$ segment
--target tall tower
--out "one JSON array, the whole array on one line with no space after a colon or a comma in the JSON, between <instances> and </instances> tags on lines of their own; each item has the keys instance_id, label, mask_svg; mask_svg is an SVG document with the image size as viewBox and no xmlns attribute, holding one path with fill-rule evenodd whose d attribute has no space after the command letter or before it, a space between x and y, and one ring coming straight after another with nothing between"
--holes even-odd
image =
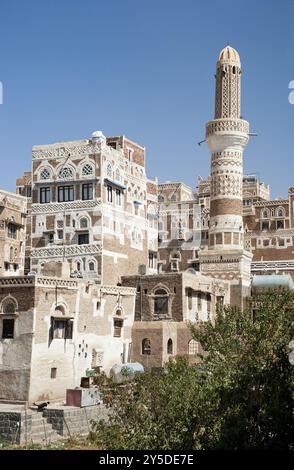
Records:
<instances>
[{"instance_id":1,"label":"tall tower","mask_svg":"<svg viewBox=\"0 0 294 470\"><path fill-rule=\"evenodd\" d=\"M249 136L249 123L241 118L240 114L241 102L240 88L241 82L241 65L238 51L228 46L221 51L217 62L216 71L215 119L206 123L206 141L211 152L211 186L209 238L208 249L203 251L200 256L201 273L215 277L231 280L231 303L242 307L244 298L249 294L250 278L250 269L252 254L244 249L244 242L242 206L243 151L248 142Z\"/></svg>"}]
</instances>

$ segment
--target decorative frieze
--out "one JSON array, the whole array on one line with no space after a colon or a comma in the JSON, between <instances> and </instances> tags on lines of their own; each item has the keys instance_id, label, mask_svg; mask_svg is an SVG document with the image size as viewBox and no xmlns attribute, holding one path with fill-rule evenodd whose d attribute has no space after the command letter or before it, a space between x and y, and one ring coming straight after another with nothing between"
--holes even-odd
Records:
<instances>
[{"instance_id":1,"label":"decorative frieze","mask_svg":"<svg viewBox=\"0 0 294 470\"><path fill-rule=\"evenodd\" d=\"M92 142L88 140L80 141L68 142L43 146L37 146L33 147L32 154L33 160L39 159L43 160L52 159L56 159L65 158L69 156L72 158L82 158L87 155L96 154L102 152L106 155L110 155L115 153L117 155L122 156L122 150L118 150L108 146L104 141L96 142Z\"/></svg>"},{"instance_id":2,"label":"decorative frieze","mask_svg":"<svg viewBox=\"0 0 294 470\"><path fill-rule=\"evenodd\" d=\"M264 261L252 262L251 265L251 270L252 272L261 271L290 270L294 270L294 260L285 260L281 261Z\"/></svg>"},{"instance_id":3,"label":"decorative frieze","mask_svg":"<svg viewBox=\"0 0 294 470\"><path fill-rule=\"evenodd\" d=\"M2 287L9 286L21 286L34 285L34 277L29 277L21 276L23 277L17 276L19 277L0 278L0 286Z\"/></svg>"},{"instance_id":4,"label":"decorative frieze","mask_svg":"<svg viewBox=\"0 0 294 470\"><path fill-rule=\"evenodd\" d=\"M240 119L218 119L211 121L207 122L206 127L206 137L218 132L241 132L247 134L249 133L249 124L247 121Z\"/></svg>"},{"instance_id":5,"label":"decorative frieze","mask_svg":"<svg viewBox=\"0 0 294 470\"><path fill-rule=\"evenodd\" d=\"M101 205L101 199L87 200L82 200L66 202L60 203L61 202L42 204L32 204L32 214L51 213L61 212L75 210L86 210L93 209Z\"/></svg>"},{"instance_id":6,"label":"decorative frieze","mask_svg":"<svg viewBox=\"0 0 294 470\"><path fill-rule=\"evenodd\" d=\"M132 296L136 294L136 289L131 287L111 286L102 286L100 291L101 291L102 294L115 295L119 295Z\"/></svg>"},{"instance_id":7,"label":"decorative frieze","mask_svg":"<svg viewBox=\"0 0 294 470\"><path fill-rule=\"evenodd\" d=\"M47 277L36 277L36 280L35 285L38 287L53 287L76 288L78 287L78 282L75 280L68 280L55 278Z\"/></svg>"},{"instance_id":8,"label":"decorative frieze","mask_svg":"<svg viewBox=\"0 0 294 470\"><path fill-rule=\"evenodd\" d=\"M101 254L102 250L102 244L94 244L92 245L71 245L57 246L33 249L31 252L31 258L41 259L48 258L59 258L77 256L90 254L93 255L97 254Z\"/></svg>"}]
</instances>

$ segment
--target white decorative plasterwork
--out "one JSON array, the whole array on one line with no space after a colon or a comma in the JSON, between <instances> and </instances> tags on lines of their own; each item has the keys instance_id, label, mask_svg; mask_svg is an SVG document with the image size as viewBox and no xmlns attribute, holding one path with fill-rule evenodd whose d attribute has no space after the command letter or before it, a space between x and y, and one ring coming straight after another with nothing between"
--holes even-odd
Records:
<instances>
[{"instance_id":1,"label":"white decorative plasterwork","mask_svg":"<svg viewBox=\"0 0 294 470\"><path fill-rule=\"evenodd\" d=\"M105 141L98 141L92 142L88 140L81 140L79 141L67 142L42 146L37 146L33 147L32 156L33 160L40 159L40 160L55 159L65 158L70 156L71 159L76 158L82 158L88 155L91 155L103 152L104 155L113 155L117 158L123 158L123 153L122 149L114 149L107 145Z\"/></svg>"},{"instance_id":2,"label":"white decorative plasterwork","mask_svg":"<svg viewBox=\"0 0 294 470\"><path fill-rule=\"evenodd\" d=\"M75 280L67 280L54 278L48 277L36 277L36 281L35 285L39 287L56 287L73 288L77 288L79 283Z\"/></svg>"},{"instance_id":3,"label":"white decorative plasterwork","mask_svg":"<svg viewBox=\"0 0 294 470\"><path fill-rule=\"evenodd\" d=\"M91 209L101 205L101 199L87 200L83 200L67 202L59 203L61 202L42 204L32 204L32 211L31 209L32 214L36 214L56 212L61 212L73 210L78 210L83 209L81 210Z\"/></svg>"},{"instance_id":4,"label":"white decorative plasterwork","mask_svg":"<svg viewBox=\"0 0 294 470\"><path fill-rule=\"evenodd\" d=\"M43 259L48 258L58 258L76 256L90 254L94 255L102 253L102 248L101 244L96 244L94 245L78 245L58 246L54 246L46 248L39 248L31 250L31 258Z\"/></svg>"},{"instance_id":5,"label":"white decorative plasterwork","mask_svg":"<svg viewBox=\"0 0 294 470\"><path fill-rule=\"evenodd\" d=\"M119 295L132 296L136 294L136 288L129 287L113 286L102 286L101 289L101 293L105 294L114 295Z\"/></svg>"},{"instance_id":6,"label":"white decorative plasterwork","mask_svg":"<svg viewBox=\"0 0 294 470\"><path fill-rule=\"evenodd\" d=\"M249 124L247 121L240 119L218 119L207 122L206 127L206 137L217 132L229 132L231 131L236 132L240 132L248 134L249 132Z\"/></svg>"},{"instance_id":7,"label":"white decorative plasterwork","mask_svg":"<svg viewBox=\"0 0 294 470\"><path fill-rule=\"evenodd\" d=\"M24 286L30 285L34 285L34 278L32 277L18 277L20 276L16 277L2 278L0 280L0 286L3 287L7 286L10 287L15 285L16 286L21 286L26 285Z\"/></svg>"},{"instance_id":8,"label":"white decorative plasterwork","mask_svg":"<svg viewBox=\"0 0 294 470\"><path fill-rule=\"evenodd\" d=\"M239 263L231 263L219 262L221 263L216 263L206 264L206 263L202 266L205 268L201 270L204 272L219 271L225 271L223 272L232 271L239 271Z\"/></svg>"},{"instance_id":9,"label":"white decorative plasterwork","mask_svg":"<svg viewBox=\"0 0 294 470\"><path fill-rule=\"evenodd\" d=\"M260 271L285 270L294 270L294 260L286 260L284 261L264 261L252 262L251 265L251 270L252 272L256 271Z\"/></svg>"},{"instance_id":10,"label":"white decorative plasterwork","mask_svg":"<svg viewBox=\"0 0 294 470\"><path fill-rule=\"evenodd\" d=\"M288 200L273 200L269 201L258 201L254 202L254 206L257 207L264 207L271 208L271 206L279 206L283 204L288 204Z\"/></svg>"}]
</instances>

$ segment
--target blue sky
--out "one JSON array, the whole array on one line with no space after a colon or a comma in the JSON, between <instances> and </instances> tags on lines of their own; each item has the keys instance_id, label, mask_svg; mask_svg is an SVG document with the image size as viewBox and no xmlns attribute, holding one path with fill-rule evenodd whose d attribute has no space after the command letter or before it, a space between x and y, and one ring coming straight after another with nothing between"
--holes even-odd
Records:
<instances>
[{"instance_id":1,"label":"blue sky","mask_svg":"<svg viewBox=\"0 0 294 470\"><path fill-rule=\"evenodd\" d=\"M102 130L105 135L125 135L147 147L147 170L150 177L158 176L159 180L181 180L195 188L198 175L206 176L209 172L209 153L205 145L198 147L197 142L204 138L205 122L214 116L214 83L215 63L219 52L228 42L239 51L242 63L242 116L250 121L251 132L258 132L258 137L252 138L245 152L245 172L256 172L264 182L270 182L272 197L287 197L287 187L294 184L293 162L294 152L294 106L288 103L288 84L294 77L294 0L209 0L51 0L0 0L0 80L3 84L4 101L0 108L0 154L1 160L0 187L14 191L16 177L30 167L32 145L90 137L93 130Z\"/></svg>"}]
</instances>

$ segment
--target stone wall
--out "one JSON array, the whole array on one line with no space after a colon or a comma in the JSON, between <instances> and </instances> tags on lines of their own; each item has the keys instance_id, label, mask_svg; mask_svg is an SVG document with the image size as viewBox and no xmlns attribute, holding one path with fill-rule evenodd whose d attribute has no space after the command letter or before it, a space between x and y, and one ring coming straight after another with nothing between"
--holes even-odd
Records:
<instances>
[{"instance_id":1,"label":"stone wall","mask_svg":"<svg viewBox=\"0 0 294 470\"><path fill-rule=\"evenodd\" d=\"M43 415L52 426L55 431L62 436L69 437L76 435L87 435L93 430L93 423L102 420L108 420L108 410L102 403L101 405L79 408L73 407L49 408L44 411Z\"/></svg>"},{"instance_id":2,"label":"stone wall","mask_svg":"<svg viewBox=\"0 0 294 470\"><path fill-rule=\"evenodd\" d=\"M20 411L15 411L15 412L7 410L7 411L0 412L0 440L14 443L19 444L21 441L21 424L24 417L24 413Z\"/></svg>"}]
</instances>

